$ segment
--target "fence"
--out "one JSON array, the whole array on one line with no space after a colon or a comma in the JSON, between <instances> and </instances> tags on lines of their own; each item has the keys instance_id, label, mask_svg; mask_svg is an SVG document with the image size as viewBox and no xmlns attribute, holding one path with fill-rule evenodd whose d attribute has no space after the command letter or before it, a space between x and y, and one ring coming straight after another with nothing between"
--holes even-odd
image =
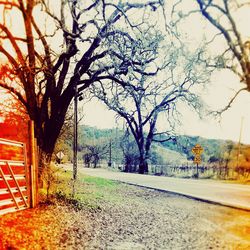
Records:
<instances>
[{"instance_id":1,"label":"fence","mask_svg":"<svg viewBox=\"0 0 250 250\"><path fill-rule=\"evenodd\" d=\"M30 122L26 129L21 131L13 125L11 130L9 125L1 124L0 129L0 139L0 214L3 214L20 210L36 206L37 202L37 161L36 144L34 136L34 127L33 122ZM12 139L17 137L23 141L16 141Z\"/></svg>"},{"instance_id":2,"label":"fence","mask_svg":"<svg viewBox=\"0 0 250 250\"><path fill-rule=\"evenodd\" d=\"M232 167L208 164L204 165L198 166L198 173L200 178L207 178L230 179L246 179L250 177L250 169L239 166L240 167ZM158 165L148 164L148 173L154 175L162 175L174 177L179 177L190 178L196 176L197 172L197 166L192 164L188 165ZM125 167L122 163L116 166L120 171L125 171ZM135 172L138 170L138 166L134 166L131 168L131 172Z\"/></svg>"}]
</instances>

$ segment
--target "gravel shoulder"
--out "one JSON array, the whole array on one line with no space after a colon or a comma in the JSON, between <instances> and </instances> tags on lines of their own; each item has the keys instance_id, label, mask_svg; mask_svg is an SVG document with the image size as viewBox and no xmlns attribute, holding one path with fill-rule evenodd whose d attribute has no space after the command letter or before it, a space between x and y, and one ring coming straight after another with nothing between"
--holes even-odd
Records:
<instances>
[{"instance_id":1,"label":"gravel shoulder","mask_svg":"<svg viewBox=\"0 0 250 250\"><path fill-rule=\"evenodd\" d=\"M110 194L106 191L107 195L98 198L98 206L92 208L85 206L79 209L60 201L48 205L42 204L36 208L5 215L0 217L0 249L111 249L130 250L153 249L250 249L250 213L243 211L200 202L176 195L125 184L117 184Z\"/></svg>"}]
</instances>

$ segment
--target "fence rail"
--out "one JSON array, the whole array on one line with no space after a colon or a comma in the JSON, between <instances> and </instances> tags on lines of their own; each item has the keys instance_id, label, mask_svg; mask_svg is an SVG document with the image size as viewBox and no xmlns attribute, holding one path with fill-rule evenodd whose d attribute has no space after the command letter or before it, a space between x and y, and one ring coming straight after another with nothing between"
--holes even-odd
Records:
<instances>
[{"instance_id":1,"label":"fence rail","mask_svg":"<svg viewBox=\"0 0 250 250\"><path fill-rule=\"evenodd\" d=\"M199 177L204 178L211 178L230 179L249 178L250 176L250 168L238 167L232 167L216 165L207 165L203 164L205 165L198 166L198 171ZM194 177L197 173L197 166L195 165L155 165L149 164L148 167L148 173L150 174L157 175L161 175L177 177ZM122 171L125 171L125 165L121 164L117 164L115 167ZM131 172L135 172L138 170L138 166L132 166L131 168L130 166Z\"/></svg>"}]
</instances>

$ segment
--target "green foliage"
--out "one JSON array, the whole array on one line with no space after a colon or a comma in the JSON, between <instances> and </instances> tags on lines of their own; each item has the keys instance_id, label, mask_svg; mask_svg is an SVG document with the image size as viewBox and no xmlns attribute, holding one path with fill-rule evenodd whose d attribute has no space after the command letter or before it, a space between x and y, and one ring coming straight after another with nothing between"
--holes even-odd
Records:
<instances>
[{"instance_id":1,"label":"green foliage","mask_svg":"<svg viewBox=\"0 0 250 250\"><path fill-rule=\"evenodd\" d=\"M46 199L49 200L49 197L52 191L53 186L57 184L58 182L58 178L57 173L58 175L59 170L55 165L51 163L50 165L46 165L44 168L41 178L42 182L43 182L44 190L43 190L46 194Z\"/></svg>"},{"instance_id":2,"label":"green foliage","mask_svg":"<svg viewBox=\"0 0 250 250\"><path fill-rule=\"evenodd\" d=\"M185 154L188 160L192 160L193 158L192 148L197 144L200 144L203 148L204 150L202 154L202 159L204 162L215 161L215 158L219 160L222 156L222 152L228 151L228 147L234 147L235 143L231 141L222 140L216 139L208 139L197 136L182 136L182 135L176 137L176 143L170 142L172 141L163 142L162 145L166 148L176 151L180 153Z\"/></svg>"},{"instance_id":3,"label":"green foliage","mask_svg":"<svg viewBox=\"0 0 250 250\"><path fill-rule=\"evenodd\" d=\"M88 208L96 210L96 209L100 209L100 203L106 200L116 200L112 198L112 195L116 193L116 189L118 188L118 182L101 178L88 176L79 173L78 180L74 182L72 179L72 172L62 170L57 168L57 185L53 185L50 190L51 192L50 198L52 201L54 197L55 198L63 201L73 205L75 209L79 209ZM72 188L73 184L75 186L74 197L72 193Z\"/></svg>"},{"instance_id":4,"label":"green foliage","mask_svg":"<svg viewBox=\"0 0 250 250\"><path fill-rule=\"evenodd\" d=\"M94 156L98 156L99 160L108 163L110 160L110 145L111 147L111 162L121 163L123 160L123 155L122 150L120 145L122 140L123 135L123 131L118 129L97 129L96 127L92 127L80 125L79 128L78 146L79 158L88 160L88 155L90 162L94 164Z\"/></svg>"},{"instance_id":5,"label":"green foliage","mask_svg":"<svg viewBox=\"0 0 250 250\"><path fill-rule=\"evenodd\" d=\"M102 178L89 176L83 176L81 179L82 182L90 184L94 184L96 187L101 189L109 188L113 189L112 188L116 187L117 184L114 181Z\"/></svg>"}]
</instances>

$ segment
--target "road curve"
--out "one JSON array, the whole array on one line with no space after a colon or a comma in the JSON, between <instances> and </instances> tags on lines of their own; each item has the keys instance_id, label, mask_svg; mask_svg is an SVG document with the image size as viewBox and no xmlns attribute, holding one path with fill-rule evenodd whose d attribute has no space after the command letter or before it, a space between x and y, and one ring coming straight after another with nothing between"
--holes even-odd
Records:
<instances>
[{"instance_id":1,"label":"road curve","mask_svg":"<svg viewBox=\"0 0 250 250\"><path fill-rule=\"evenodd\" d=\"M238 208L250 211L250 185L224 183L219 181L209 180L205 180L185 179L161 176L143 175L128 173L116 172L103 169L80 168L79 171L88 175L110 179L132 184L164 191L167 191L187 196L188 197L214 203L231 207ZM67 169L72 169L72 166L68 165L62 166Z\"/></svg>"}]
</instances>

